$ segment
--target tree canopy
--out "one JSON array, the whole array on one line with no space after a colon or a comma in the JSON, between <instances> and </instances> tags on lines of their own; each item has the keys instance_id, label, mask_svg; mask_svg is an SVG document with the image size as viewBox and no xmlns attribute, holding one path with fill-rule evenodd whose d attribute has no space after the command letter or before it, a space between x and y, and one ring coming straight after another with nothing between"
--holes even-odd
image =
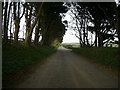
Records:
<instances>
[{"instance_id":1,"label":"tree canopy","mask_svg":"<svg viewBox=\"0 0 120 90\"><path fill-rule=\"evenodd\" d=\"M63 39L63 37L66 31L66 27L70 26L68 20L62 21L62 18L66 16L64 15L69 11L71 12L71 16L73 20L73 21L69 22L75 25L71 25L71 29L75 31L76 32L75 36L79 39L80 45L82 47L91 46L102 47L110 43L116 44L120 44L120 4L116 5L116 3L114 2L98 2L100 3L94 2L89 3L87 2L64 2L66 3L60 2L2 2L2 26L3 43L4 45L9 44L18 44L20 40L23 43L28 46L34 45L49 46L53 46L60 45ZM20 33L24 36L20 38ZM94 36L95 40L93 42L93 38ZM94 25L90 25L91 22Z\"/></svg>"}]
</instances>

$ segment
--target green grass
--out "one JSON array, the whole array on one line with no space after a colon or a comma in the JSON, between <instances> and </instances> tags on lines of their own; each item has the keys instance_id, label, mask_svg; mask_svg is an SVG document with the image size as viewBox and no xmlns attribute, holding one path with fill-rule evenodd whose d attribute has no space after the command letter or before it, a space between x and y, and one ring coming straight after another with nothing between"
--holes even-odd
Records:
<instances>
[{"instance_id":1,"label":"green grass","mask_svg":"<svg viewBox=\"0 0 120 90\"><path fill-rule=\"evenodd\" d=\"M32 64L34 64L38 62L55 51L56 51L57 48L53 47L49 48L41 47L34 47L30 48L32 47L18 46L5 46L7 47L3 47L2 50L2 69L3 81L9 80L9 78L13 76L16 73L23 69Z\"/></svg>"},{"instance_id":2,"label":"green grass","mask_svg":"<svg viewBox=\"0 0 120 90\"><path fill-rule=\"evenodd\" d=\"M100 48L92 47L94 48L87 47L89 48L85 47L87 48L74 48L66 46L64 47L69 48L70 48L75 52L81 55L91 59L92 60L105 66L107 66L111 68L116 70L120 70L119 61L118 62L120 55L119 57L120 52L119 54L119 48L107 48L103 47L102 49L102 47Z\"/></svg>"}]
</instances>

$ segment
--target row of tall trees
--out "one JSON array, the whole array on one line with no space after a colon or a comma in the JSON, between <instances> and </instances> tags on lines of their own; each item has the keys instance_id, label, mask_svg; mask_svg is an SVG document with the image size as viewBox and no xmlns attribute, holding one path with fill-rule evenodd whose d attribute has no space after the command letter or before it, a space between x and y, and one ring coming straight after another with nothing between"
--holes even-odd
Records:
<instances>
[{"instance_id":1,"label":"row of tall trees","mask_svg":"<svg viewBox=\"0 0 120 90\"><path fill-rule=\"evenodd\" d=\"M78 3L66 3L65 5L69 10L69 14L72 19L72 21L67 23L69 28L70 29L74 30L76 32L75 36L79 39L80 47L93 46L99 47L103 47L106 43L106 46L108 43L119 44L120 47L120 44L120 11L120 5L117 6L115 2L90 2L92 3L84 2L85 3L80 2ZM95 38L94 40L93 42L93 38Z\"/></svg>"},{"instance_id":2,"label":"row of tall trees","mask_svg":"<svg viewBox=\"0 0 120 90\"><path fill-rule=\"evenodd\" d=\"M28 46L32 45L30 44L38 45L39 43L43 46L53 46L58 45L61 43L66 30L65 31L65 26L68 27L76 32L75 36L79 39L80 46L82 47L91 46L102 47L106 44L110 43L119 44L120 47L120 5L113 2L108 3L108 2L99 3L95 2L87 3L89 2L79 2L77 3L67 2L63 4L62 2L13 2L8 1L10 2L3 2L2 5L2 32L3 38L2 36L3 41L3 45L9 44L18 44L19 42L20 36L20 31L23 31L23 35L22 39L24 44ZM65 21L62 22L61 19L66 16L65 15L65 14L68 10L70 16L73 20L69 22ZM22 25L23 26L25 27L21 29Z\"/></svg>"},{"instance_id":3,"label":"row of tall trees","mask_svg":"<svg viewBox=\"0 0 120 90\"><path fill-rule=\"evenodd\" d=\"M25 35L25 37L22 37L23 43L28 46L32 45L30 44L38 45L39 42L42 46L48 46L59 45L62 41L63 36L65 32L65 28L61 21L61 18L60 13L65 13L66 11L65 7L63 7L63 3L62 2L60 3L54 2L50 3L46 2L12 2L8 1L10 2L3 2L2 5L2 27L3 25L2 31L3 45L12 44L18 44L19 42L20 37L19 36L20 30L23 24L23 26L25 26L22 30ZM40 41L40 37L42 38ZM34 40L33 38L34 35Z\"/></svg>"}]
</instances>

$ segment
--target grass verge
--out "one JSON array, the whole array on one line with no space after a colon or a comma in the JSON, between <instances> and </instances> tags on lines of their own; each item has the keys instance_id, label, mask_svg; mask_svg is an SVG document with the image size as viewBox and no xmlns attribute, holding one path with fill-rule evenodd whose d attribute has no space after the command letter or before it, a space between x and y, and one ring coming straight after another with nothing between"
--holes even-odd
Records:
<instances>
[{"instance_id":1,"label":"grass verge","mask_svg":"<svg viewBox=\"0 0 120 90\"><path fill-rule=\"evenodd\" d=\"M88 47L90 48L85 47L87 48L73 48L68 46L64 46L65 48L69 48L73 50L73 52L75 52L82 56L84 56L92 60L97 63L101 63L100 64L108 67L114 70L120 70L119 61L119 56L120 58L119 53L119 48L109 48L111 47L107 48L103 47L99 48L94 47L92 48Z\"/></svg>"},{"instance_id":2,"label":"grass verge","mask_svg":"<svg viewBox=\"0 0 120 90\"><path fill-rule=\"evenodd\" d=\"M57 48L53 47L48 48L44 47L36 47L30 48L32 47L18 46L8 46L4 47L3 45L2 52L2 77L3 83L4 85L6 81L7 82L10 78L14 76L15 74L16 73L32 64L34 64L38 62L47 56L51 54L56 51Z\"/></svg>"}]
</instances>

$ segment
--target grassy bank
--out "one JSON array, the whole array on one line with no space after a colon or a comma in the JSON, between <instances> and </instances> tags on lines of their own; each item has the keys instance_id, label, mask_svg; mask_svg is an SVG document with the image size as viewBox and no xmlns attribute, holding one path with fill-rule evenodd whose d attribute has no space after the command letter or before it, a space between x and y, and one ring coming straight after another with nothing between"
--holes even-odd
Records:
<instances>
[{"instance_id":1,"label":"grassy bank","mask_svg":"<svg viewBox=\"0 0 120 90\"><path fill-rule=\"evenodd\" d=\"M119 48L94 48L96 47L92 48L74 48L67 46L64 47L69 48L70 48L75 52L81 55L82 56L84 56L92 60L105 66L109 67L113 69L118 70L120 69L119 63L118 59L119 61L119 51L118 53Z\"/></svg>"},{"instance_id":2,"label":"grassy bank","mask_svg":"<svg viewBox=\"0 0 120 90\"><path fill-rule=\"evenodd\" d=\"M9 78L13 76L16 73L23 69L32 64L34 64L38 62L47 56L51 54L55 51L56 51L57 48L53 47L49 48L39 47L34 47L30 48L32 47L17 46L6 46L8 47L3 47L2 50L2 72L3 78L2 76L3 81L9 80Z\"/></svg>"}]
</instances>

